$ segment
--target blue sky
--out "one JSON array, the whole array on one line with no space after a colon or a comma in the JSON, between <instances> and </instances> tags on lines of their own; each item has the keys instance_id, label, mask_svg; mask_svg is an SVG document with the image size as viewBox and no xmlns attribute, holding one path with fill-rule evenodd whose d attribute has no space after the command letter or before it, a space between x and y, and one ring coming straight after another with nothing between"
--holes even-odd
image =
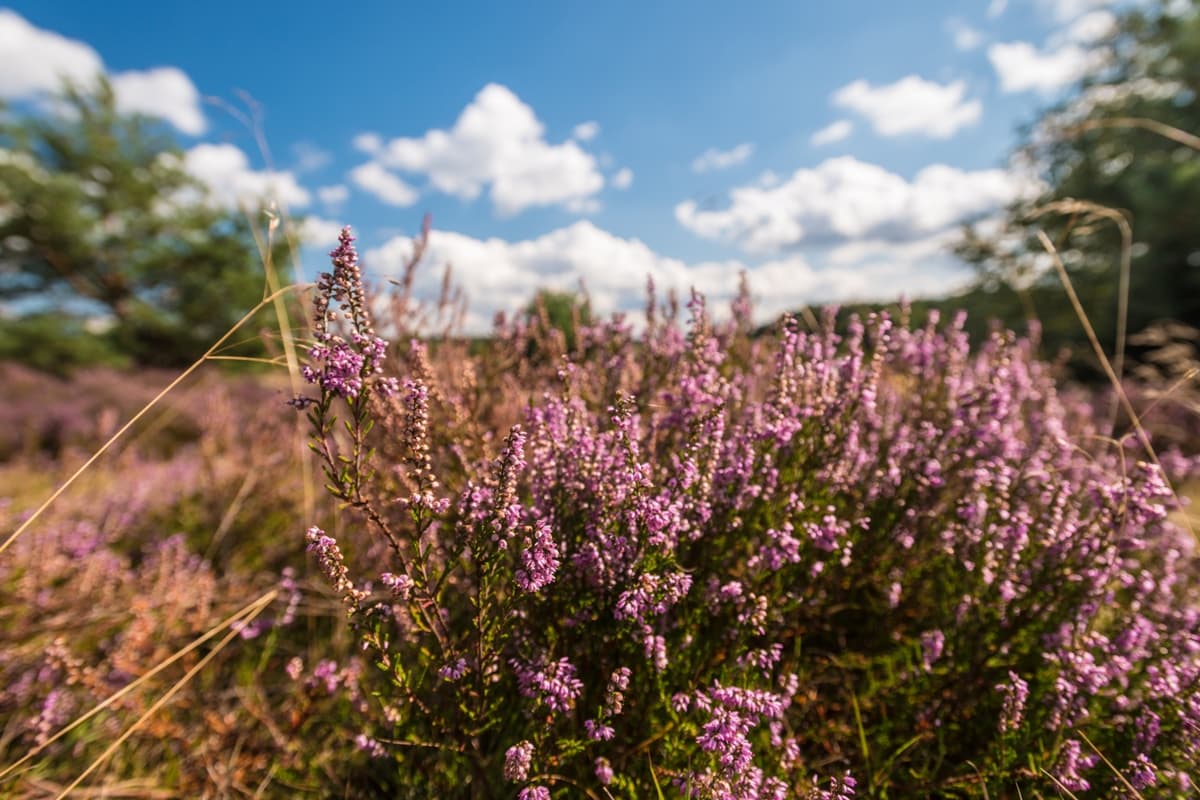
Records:
<instances>
[{"instance_id":1,"label":"blue sky","mask_svg":"<svg viewBox=\"0 0 1200 800\"><path fill-rule=\"evenodd\" d=\"M735 289L737 270L746 268L765 314L806 301L876 299L949 290L966 274L944 250L959 219L990 215L1032 184L1007 164L1019 128L1094 65L1088 47L1112 20L1098 0L965 0L961 2L729 3L345 3L340 12L313 2L100 3L16 2L0 13L0 97L31 103L63 74L78 78L104 70L128 109L162 116L189 152L187 166L213 186L215 201L275 193L293 213L309 215L305 271L313 273L336 225L351 222L377 272L394 271L425 211L432 212L436 232L427 286L438 284L440 262L452 261L482 325L494 310L519 304L540 285L570 288L582 277L603 310L638 306L646 274L683 290L693 284L720 299ZM251 135L209 96L237 105L242 90L260 104L275 169L269 173Z\"/></svg>"}]
</instances>

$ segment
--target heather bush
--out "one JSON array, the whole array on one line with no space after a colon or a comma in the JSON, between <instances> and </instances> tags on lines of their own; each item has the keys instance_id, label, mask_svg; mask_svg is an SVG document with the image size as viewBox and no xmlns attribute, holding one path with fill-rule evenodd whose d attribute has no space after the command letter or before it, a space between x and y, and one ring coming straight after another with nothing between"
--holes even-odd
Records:
<instances>
[{"instance_id":1,"label":"heather bush","mask_svg":"<svg viewBox=\"0 0 1200 800\"><path fill-rule=\"evenodd\" d=\"M436 310L414 301L410 268L388 303L370 302L347 231L320 286L305 378L312 388L286 405L285 384L257 376L211 376L177 390L0 556L0 759L7 766L44 743L36 759L0 780L12 797L55 796L144 714L90 785L113 796L544 797L1187 797L1199 740L1194 543L1167 477L1186 480L1197 473L1189 395L1142 375L1126 389L1159 454L1152 458L1107 395L1056 385L1054 369L1036 359L1037 340L999 332L970 348L961 318L909 320L907 312L835 322L835 314L755 332L745 290L719 320L698 295L685 305L649 294L645 320L578 318L571 337L535 313L502 318L486 343L453 337L461 307L449 288ZM0 499L0 529L12 530L42 495L165 383L165 375L83 371L69 382L13 369ZM296 423L302 423L337 510L303 501ZM128 694L53 744L51 735L118 691ZM271 591L253 619L221 628L229 615ZM159 675L150 672L197 639L196 649ZM160 707L154 705L191 668L202 668Z\"/></svg>"},{"instance_id":2,"label":"heather bush","mask_svg":"<svg viewBox=\"0 0 1200 800\"><path fill-rule=\"evenodd\" d=\"M411 341L391 361L375 331L348 229L318 285L313 345L305 375L314 393L292 401L307 414L329 492L343 507L341 530L309 527L306 546L344 608L363 655L352 667L294 662L293 675L343 693L358 721L355 743L381 786L400 796L701 798L1189 795L1200 730L1200 667L1193 538L1170 513L1178 501L1151 455L1120 446L1087 405L1060 393L1029 339L998 332L972 352L961 319L855 318L845 336L835 333L832 313L811 330L790 319L771 335L751 339L744 293L727 321L716 323L700 296L692 296L686 327L651 300L640 337L623 317L582 325L571 348L559 341L557 360L523 364L528 328L502 326L490 352L477 358Z\"/></svg>"}]
</instances>

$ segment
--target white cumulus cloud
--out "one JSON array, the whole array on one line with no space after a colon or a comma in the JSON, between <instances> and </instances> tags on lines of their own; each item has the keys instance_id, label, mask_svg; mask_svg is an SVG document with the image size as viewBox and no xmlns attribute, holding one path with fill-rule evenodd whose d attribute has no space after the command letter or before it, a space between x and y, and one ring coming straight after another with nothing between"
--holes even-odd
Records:
<instances>
[{"instance_id":1,"label":"white cumulus cloud","mask_svg":"<svg viewBox=\"0 0 1200 800\"><path fill-rule=\"evenodd\" d=\"M351 182L385 204L400 207L412 206L418 198L418 192L400 178L390 172L377 162L368 162L352 169L349 175Z\"/></svg>"},{"instance_id":2,"label":"white cumulus cloud","mask_svg":"<svg viewBox=\"0 0 1200 800\"><path fill-rule=\"evenodd\" d=\"M621 190L629 189L632 184L634 177L633 171L627 167L623 167L613 177L611 181L614 188Z\"/></svg>"},{"instance_id":3,"label":"white cumulus cloud","mask_svg":"<svg viewBox=\"0 0 1200 800\"><path fill-rule=\"evenodd\" d=\"M1002 169L966 171L940 163L924 168L910 181L879 166L847 156L826 160L816 167L799 169L787 180L774 186L750 185L732 189L728 206L720 210L702 209L693 201L680 202L675 209L676 218L684 227L702 238L732 243L749 253L771 253L803 243L831 243L869 239L907 242L942 231L967 218L998 209L1029 189L1025 181Z\"/></svg>"},{"instance_id":4,"label":"white cumulus cloud","mask_svg":"<svg viewBox=\"0 0 1200 800\"><path fill-rule=\"evenodd\" d=\"M125 113L138 113L162 118L184 133L194 136L204 133L207 123L201 109L201 97L195 86L185 73L175 67L159 67L142 71L127 71L113 75L111 80L115 92L117 109Z\"/></svg>"},{"instance_id":5,"label":"white cumulus cloud","mask_svg":"<svg viewBox=\"0 0 1200 800\"><path fill-rule=\"evenodd\" d=\"M292 145L291 150L294 160L294 167L297 172L304 173L317 171L329 165L333 159L333 154L308 141L300 141Z\"/></svg>"},{"instance_id":6,"label":"white cumulus cloud","mask_svg":"<svg viewBox=\"0 0 1200 800\"><path fill-rule=\"evenodd\" d=\"M994 44L988 48L988 57L999 78L1002 91L1012 93L1032 90L1044 93L1050 93L1069 85L1081 78L1096 66L1096 56L1087 49L1075 44L1068 44L1051 51L1044 51L1027 42L1018 41Z\"/></svg>"},{"instance_id":7,"label":"white cumulus cloud","mask_svg":"<svg viewBox=\"0 0 1200 800\"><path fill-rule=\"evenodd\" d=\"M701 173L729 168L746 162L753 153L754 147L753 143L746 142L724 151L714 148L710 148L693 160L691 167L694 172Z\"/></svg>"},{"instance_id":8,"label":"white cumulus cloud","mask_svg":"<svg viewBox=\"0 0 1200 800\"><path fill-rule=\"evenodd\" d=\"M299 234L303 243L317 246L327 249L331 249L336 245L338 237L342 229L342 224L336 221L314 216L306 216L300 225Z\"/></svg>"},{"instance_id":9,"label":"white cumulus cloud","mask_svg":"<svg viewBox=\"0 0 1200 800\"><path fill-rule=\"evenodd\" d=\"M810 143L814 146L822 146L844 140L853 133L853 122L843 119L834 122L814 132L810 138Z\"/></svg>"},{"instance_id":10,"label":"white cumulus cloud","mask_svg":"<svg viewBox=\"0 0 1200 800\"><path fill-rule=\"evenodd\" d=\"M1069 22L1091 11L1111 4L1111 0L1037 0L1037 4L1041 10L1055 21L1061 23Z\"/></svg>"},{"instance_id":11,"label":"white cumulus cloud","mask_svg":"<svg viewBox=\"0 0 1200 800\"><path fill-rule=\"evenodd\" d=\"M526 306L537 289L575 290L582 279L598 314L620 311L637 313L645 304L644 288L649 275L661 293L672 287L684 298L693 287L705 294L714 313L720 317L736 292L739 272L745 271L756 302L756 318L763 322L806 304L860 300L896 300L899 296L945 292L964 280L970 272L940 252L946 241L911 243L898 247L889 243L863 242L854 250L839 248L812 259L796 254L756 263L732 260L691 263L657 253L639 239L619 237L585 220L532 239L512 242L496 238L478 239L455 232L433 230L423 269L418 270L416 292L429 300L437 296L443 265L452 264L456 280L466 288L470 301L469 330L478 333L486 331L496 311L514 312ZM366 269L386 275L398 273L412 253L412 240L400 235L363 254Z\"/></svg>"},{"instance_id":12,"label":"white cumulus cloud","mask_svg":"<svg viewBox=\"0 0 1200 800\"><path fill-rule=\"evenodd\" d=\"M877 133L886 136L917 134L940 139L948 138L964 127L979 122L983 105L977 100L965 100L966 84L962 80L945 85L926 80L916 75L911 75L891 84L876 87L864 80L857 80L839 89L833 96L834 105L858 112L869 121Z\"/></svg>"},{"instance_id":13,"label":"white cumulus cloud","mask_svg":"<svg viewBox=\"0 0 1200 800\"><path fill-rule=\"evenodd\" d=\"M18 14L8 9L0 9L0 99L29 100L58 91L66 81L88 88L106 72L100 55L89 45L34 26ZM128 71L109 75L114 89L118 110L129 113L139 113L160 117L188 135L198 135L207 128L199 93L187 74L174 67L158 67L153 69Z\"/></svg>"},{"instance_id":14,"label":"white cumulus cloud","mask_svg":"<svg viewBox=\"0 0 1200 800\"><path fill-rule=\"evenodd\" d=\"M1110 11L1104 9L1091 11L1076 19L1068 25L1059 38L1069 42L1085 44L1093 43L1108 36L1117 29L1117 17Z\"/></svg>"},{"instance_id":15,"label":"white cumulus cloud","mask_svg":"<svg viewBox=\"0 0 1200 800\"><path fill-rule=\"evenodd\" d=\"M222 205L234 208L244 204L274 203L286 208L302 208L312 201L309 192L299 184L291 172L253 169L245 153L234 145L227 143L217 144L201 143L184 152L183 168L209 188L211 198Z\"/></svg>"},{"instance_id":16,"label":"white cumulus cloud","mask_svg":"<svg viewBox=\"0 0 1200 800\"><path fill-rule=\"evenodd\" d=\"M98 54L87 44L33 26L17 13L7 9L0 9L0 96L11 99L27 99L44 92L53 92L60 88L63 80L88 84L103 72L103 64Z\"/></svg>"},{"instance_id":17,"label":"white cumulus cloud","mask_svg":"<svg viewBox=\"0 0 1200 800\"><path fill-rule=\"evenodd\" d=\"M495 208L501 215L512 215L530 207L560 205L583 210L595 206L587 201L605 186L595 157L572 140L553 145L544 138L544 126L529 106L508 88L498 84L488 84L475 97L449 130L434 129L417 138L400 137L382 144L376 158L378 163L388 168L425 176L434 189L465 199L475 199L486 189ZM360 150L376 142L359 137Z\"/></svg>"}]
</instances>

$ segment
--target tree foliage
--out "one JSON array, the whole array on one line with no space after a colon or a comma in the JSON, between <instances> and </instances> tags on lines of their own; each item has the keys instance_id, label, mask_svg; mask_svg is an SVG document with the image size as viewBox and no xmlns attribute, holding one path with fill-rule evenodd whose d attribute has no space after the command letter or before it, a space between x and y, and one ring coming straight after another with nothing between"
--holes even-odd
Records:
<instances>
[{"instance_id":1,"label":"tree foliage","mask_svg":"<svg viewBox=\"0 0 1200 800\"><path fill-rule=\"evenodd\" d=\"M1038 316L1044 325L1047 346L1074 345L1077 351L1088 351L1083 333L1036 232L1043 229L1055 245L1105 348L1112 352L1118 344L1123 253L1129 254L1127 329L1133 333L1160 319L1171 319L1200 326L1200 230L1194 223L1200 204L1200 154L1194 134L1200 131L1200 16L1197 3L1161 2L1124 12L1110 36L1096 45L1101 67L1081 81L1066 100L1045 112L1027 131L1019 157L1034 167L1047 188L1036 198L1009 209L1007 232L990 235L969 228L958 252L980 267L980 284L970 300L993 298L992 312L1011 325L1025 316ZM1122 221L1128 225L1131 239L1122 236Z\"/></svg>"},{"instance_id":2,"label":"tree foliage","mask_svg":"<svg viewBox=\"0 0 1200 800\"><path fill-rule=\"evenodd\" d=\"M103 82L90 91L68 86L49 113L17 114L8 109L0 119L0 297L10 317L1 326L22 326L20 318L33 313L103 321L109 327L103 338L110 348L142 364L173 366L193 361L262 298L265 279L248 219L205 202L205 188L184 170L181 150L158 121L118 112L112 87Z\"/></svg>"},{"instance_id":3,"label":"tree foliage","mask_svg":"<svg viewBox=\"0 0 1200 800\"><path fill-rule=\"evenodd\" d=\"M549 289L540 289L525 310L525 316L530 326L540 333L540 338L560 334L565 352L575 352L579 327L590 323L592 318L590 303L587 297L571 292L556 291Z\"/></svg>"}]
</instances>

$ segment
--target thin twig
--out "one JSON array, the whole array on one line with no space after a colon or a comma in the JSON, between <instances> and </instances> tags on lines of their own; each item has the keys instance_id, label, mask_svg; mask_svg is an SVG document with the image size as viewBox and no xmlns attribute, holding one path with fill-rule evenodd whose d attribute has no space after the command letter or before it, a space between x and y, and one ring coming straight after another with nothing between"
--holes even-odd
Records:
<instances>
[{"instance_id":1,"label":"thin twig","mask_svg":"<svg viewBox=\"0 0 1200 800\"><path fill-rule=\"evenodd\" d=\"M1081 133L1099 128L1139 128L1150 131L1170 140L1195 150L1200 150L1200 137L1189 133L1178 128L1152 119L1137 117L1117 117L1111 118L1088 120L1066 129L1065 134L1070 135L1077 135Z\"/></svg>"}]
</instances>

